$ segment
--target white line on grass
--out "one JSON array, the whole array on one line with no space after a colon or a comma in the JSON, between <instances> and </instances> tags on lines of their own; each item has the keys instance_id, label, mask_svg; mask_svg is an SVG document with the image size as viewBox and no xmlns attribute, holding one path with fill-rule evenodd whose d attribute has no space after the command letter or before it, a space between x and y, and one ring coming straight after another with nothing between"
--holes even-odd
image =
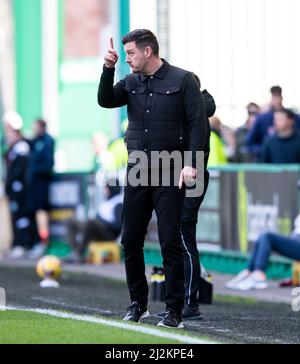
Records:
<instances>
[{"instance_id":1,"label":"white line on grass","mask_svg":"<svg viewBox=\"0 0 300 364\"><path fill-rule=\"evenodd\" d=\"M111 314L114 312L107 310L101 310L101 309L84 306L75 306L71 304L67 303L63 301L53 300L55 299L49 299L37 296L31 296L33 297L29 297L33 300L42 302L47 303L53 304L67 308L70 310L74 309L89 310L90 312L94 311L95 313L102 314Z\"/></svg>"},{"instance_id":2,"label":"white line on grass","mask_svg":"<svg viewBox=\"0 0 300 364\"><path fill-rule=\"evenodd\" d=\"M215 344L215 342L207 340L197 338L189 336L182 335L171 332L164 332L158 329L146 327L142 325L138 325L125 323L116 321L99 318L87 315L80 315L72 313L67 313L49 309L38 309L18 307L7 307L7 310L21 311L25 312L29 312L61 318L69 319L93 323L127 330L169 339L173 339L186 344Z\"/></svg>"}]
</instances>

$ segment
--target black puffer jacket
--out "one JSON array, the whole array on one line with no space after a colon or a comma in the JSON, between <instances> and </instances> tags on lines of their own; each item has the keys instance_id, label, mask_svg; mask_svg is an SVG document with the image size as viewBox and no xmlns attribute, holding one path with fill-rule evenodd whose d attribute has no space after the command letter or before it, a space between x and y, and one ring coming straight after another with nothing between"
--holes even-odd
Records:
<instances>
[{"instance_id":1,"label":"black puffer jacket","mask_svg":"<svg viewBox=\"0 0 300 364\"><path fill-rule=\"evenodd\" d=\"M140 74L132 74L127 76L113 87L113 83L115 70L104 67L98 91L98 102L101 107L112 108L127 105L129 123L125 138L128 152L143 151L150 155L151 151L193 151L193 166L195 166L195 153L204 149L206 139L207 125L205 108L202 95L196 83L192 73L170 65L163 59L163 65L153 76L147 77Z\"/></svg>"}]
</instances>

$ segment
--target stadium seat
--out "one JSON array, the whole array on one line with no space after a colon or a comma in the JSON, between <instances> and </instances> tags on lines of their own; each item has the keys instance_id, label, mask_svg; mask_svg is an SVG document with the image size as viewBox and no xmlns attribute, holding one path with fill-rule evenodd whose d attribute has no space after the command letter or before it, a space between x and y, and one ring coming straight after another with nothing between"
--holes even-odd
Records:
<instances>
[{"instance_id":1,"label":"stadium seat","mask_svg":"<svg viewBox=\"0 0 300 364\"><path fill-rule=\"evenodd\" d=\"M106 263L116 263L120 262L120 248L118 244L114 241L108 241L106 242L94 242L90 243L88 248L89 252L90 262L96 265Z\"/></svg>"},{"instance_id":2,"label":"stadium seat","mask_svg":"<svg viewBox=\"0 0 300 364\"><path fill-rule=\"evenodd\" d=\"M299 286L300 284L300 261L296 262L294 262L292 266L292 280L293 286Z\"/></svg>"}]
</instances>

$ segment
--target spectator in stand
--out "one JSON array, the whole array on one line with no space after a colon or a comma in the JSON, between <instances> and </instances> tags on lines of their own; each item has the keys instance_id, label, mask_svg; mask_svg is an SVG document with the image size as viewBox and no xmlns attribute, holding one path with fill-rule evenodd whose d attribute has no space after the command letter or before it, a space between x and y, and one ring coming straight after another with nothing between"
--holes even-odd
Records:
<instances>
[{"instance_id":1,"label":"spectator in stand","mask_svg":"<svg viewBox=\"0 0 300 364\"><path fill-rule=\"evenodd\" d=\"M290 110L284 109L275 112L274 117L274 123L275 133L272 137L267 138L263 144L261 158L261 163L265 163L282 164L291 163L300 164L300 133L296 130L295 125L295 114Z\"/></svg>"},{"instance_id":2,"label":"spectator in stand","mask_svg":"<svg viewBox=\"0 0 300 364\"><path fill-rule=\"evenodd\" d=\"M274 113L279 110L283 110L283 103L282 88L279 86L273 86L270 91L271 93L271 99L270 110L258 116L254 124L247 137L247 145L250 151L253 155L258 162L261 156L261 150L263 142L266 136L270 136L274 134ZM297 128L300 128L300 116L295 114L295 124Z\"/></svg>"},{"instance_id":3,"label":"spectator in stand","mask_svg":"<svg viewBox=\"0 0 300 364\"><path fill-rule=\"evenodd\" d=\"M67 227L69 244L72 249L71 253L64 259L65 262L70 263L84 263L86 249L91 241L103 242L106 241L113 241L120 235L122 224L123 192L118 180L113 180L109 179L105 187L104 192L106 195L106 200L100 204L96 218L83 221L72 219L67 222Z\"/></svg>"},{"instance_id":4,"label":"spectator in stand","mask_svg":"<svg viewBox=\"0 0 300 364\"><path fill-rule=\"evenodd\" d=\"M225 156L226 156L228 162L231 163L234 161L235 146L236 144L235 133L234 129L230 127L227 125L221 124L221 134L224 145Z\"/></svg>"},{"instance_id":5,"label":"spectator in stand","mask_svg":"<svg viewBox=\"0 0 300 364\"><path fill-rule=\"evenodd\" d=\"M268 287L265 271L267 267L270 255L273 251L285 257L295 260L300 260L300 216L299 214L295 220L294 229L291 237L284 236L270 232L262 234L259 238L256 243L247 268L239 273L236 277L226 283L226 287L230 289L240 290L244 291L254 289L264 289Z\"/></svg>"},{"instance_id":6,"label":"spectator in stand","mask_svg":"<svg viewBox=\"0 0 300 364\"><path fill-rule=\"evenodd\" d=\"M210 153L208 163L208 167L212 167L227 164L228 162L225 152L225 148L221 135L221 122L219 118L214 116L213 117L209 119L211 129L210 144Z\"/></svg>"},{"instance_id":7,"label":"spectator in stand","mask_svg":"<svg viewBox=\"0 0 300 364\"><path fill-rule=\"evenodd\" d=\"M260 107L256 103L252 102L247 105L247 112L248 116L245 124L238 128L235 133L235 141L236 141L234 157L233 162L238 163L251 163L255 161L253 156L248 149L247 144L247 136L249 132L252 128L256 119L260 112Z\"/></svg>"}]
</instances>

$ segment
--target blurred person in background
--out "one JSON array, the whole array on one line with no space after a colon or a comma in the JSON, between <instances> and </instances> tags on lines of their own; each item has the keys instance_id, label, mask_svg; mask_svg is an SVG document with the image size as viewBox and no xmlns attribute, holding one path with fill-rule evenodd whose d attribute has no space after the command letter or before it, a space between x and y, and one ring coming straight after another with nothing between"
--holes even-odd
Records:
<instances>
[{"instance_id":1,"label":"blurred person in background","mask_svg":"<svg viewBox=\"0 0 300 364\"><path fill-rule=\"evenodd\" d=\"M273 86L270 90L271 94L271 98L270 107L268 111L258 116L254 124L247 137L247 145L250 151L253 155L256 161L259 161L261 157L262 145L266 137L275 134L274 123L274 112L284 109L283 103L282 88L279 86ZM295 117L295 124L296 128L300 128L300 116L296 114Z\"/></svg>"},{"instance_id":2,"label":"blurred person in background","mask_svg":"<svg viewBox=\"0 0 300 364\"><path fill-rule=\"evenodd\" d=\"M235 130L227 125L221 124L221 134L224 145L224 149L226 158L229 163L232 163L234 159L235 147L236 143L235 136Z\"/></svg>"},{"instance_id":3,"label":"blurred person in background","mask_svg":"<svg viewBox=\"0 0 300 364\"><path fill-rule=\"evenodd\" d=\"M300 164L300 133L295 127L295 115L293 111L284 109L274 112L274 126L275 134L271 136L265 140L262 147L261 159L261 163L283 164L291 163Z\"/></svg>"},{"instance_id":4,"label":"blurred person in background","mask_svg":"<svg viewBox=\"0 0 300 364\"><path fill-rule=\"evenodd\" d=\"M92 142L92 148L94 152L94 156L93 171L94 173L98 172L101 168L101 158L103 154L107 149L109 143L109 139L104 133L100 131L93 133Z\"/></svg>"},{"instance_id":5,"label":"blurred person in background","mask_svg":"<svg viewBox=\"0 0 300 364\"><path fill-rule=\"evenodd\" d=\"M124 119L121 124L121 136L114 139L110 141L108 145L106 150L104 151L100 157L100 163L102 168L106 171L119 171L127 167L128 159L128 153L124 139L125 135L128 125L128 119Z\"/></svg>"},{"instance_id":6,"label":"blurred person in background","mask_svg":"<svg viewBox=\"0 0 300 364\"><path fill-rule=\"evenodd\" d=\"M33 245L32 226L33 222L28 212L26 204L28 196L27 170L30 156L30 147L28 143L24 138L21 132L23 122L20 116L14 112L10 112L5 114L3 118L4 122L6 139L8 150L5 157L7 166L6 170L5 189L8 198L13 230L13 241L11 250L7 253L6 257L10 259L19 259L25 257L26 253L31 249Z\"/></svg>"},{"instance_id":7,"label":"blurred person in background","mask_svg":"<svg viewBox=\"0 0 300 364\"><path fill-rule=\"evenodd\" d=\"M28 255L28 259L38 259L43 255L47 247L48 237L48 217L47 212L49 209L49 187L52 177L54 162L54 151L55 143L53 138L48 134L46 121L42 119L36 119L33 124L33 138L30 142L31 152L28 167L28 209L36 224L33 231L34 241L34 247ZM41 228L42 223L38 228L37 213L44 217L43 227Z\"/></svg>"},{"instance_id":8,"label":"blurred person in background","mask_svg":"<svg viewBox=\"0 0 300 364\"><path fill-rule=\"evenodd\" d=\"M260 112L260 107L256 103L252 102L247 105L247 114L248 116L245 124L238 128L235 133L235 151L234 155L233 162L238 163L251 163L256 161L252 153L248 150L247 141L247 136L249 132L252 128L256 119Z\"/></svg>"},{"instance_id":9,"label":"blurred person in background","mask_svg":"<svg viewBox=\"0 0 300 364\"><path fill-rule=\"evenodd\" d=\"M70 254L63 259L67 263L83 263L85 260L85 255L89 242L102 242L113 241L120 235L122 224L123 191L118 180L108 180L104 188L105 201L101 203L98 209L97 215L95 219L90 219L86 221L81 221L72 219L67 222L68 241L72 250Z\"/></svg>"},{"instance_id":10,"label":"blurred person in background","mask_svg":"<svg viewBox=\"0 0 300 364\"><path fill-rule=\"evenodd\" d=\"M210 153L208 161L208 167L213 167L226 164L228 163L228 160L226 156L224 143L221 134L221 126L222 126L221 122L219 118L215 116L214 116L209 119L211 131L210 140Z\"/></svg>"},{"instance_id":11,"label":"blurred person in background","mask_svg":"<svg viewBox=\"0 0 300 364\"><path fill-rule=\"evenodd\" d=\"M268 285L265 272L268 264L271 253L275 252L285 257L298 261L300 261L300 215L298 215L294 224L294 230L291 237L284 236L277 234L268 232L261 235L256 242L253 252L249 261L247 269L242 271L234 278L226 283L226 287L230 289L242 290L244 291L254 289L266 289Z\"/></svg>"}]
</instances>

